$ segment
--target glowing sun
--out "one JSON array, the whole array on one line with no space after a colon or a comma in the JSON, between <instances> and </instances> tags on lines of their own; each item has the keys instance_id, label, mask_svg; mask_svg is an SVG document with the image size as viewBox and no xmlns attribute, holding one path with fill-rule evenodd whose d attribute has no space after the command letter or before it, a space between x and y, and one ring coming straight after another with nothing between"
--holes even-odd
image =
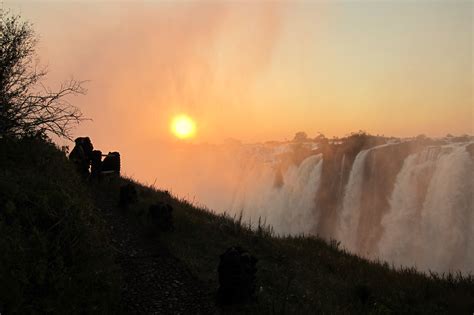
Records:
<instances>
[{"instance_id":1,"label":"glowing sun","mask_svg":"<svg viewBox=\"0 0 474 315\"><path fill-rule=\"evenodd\" d=\"M171 124L171 130L174 135L180 139L186 139L191 138L194 136L196 128L195 126L195 122L189 117L185 115L178 115L173 118Z\"/></svg>"}]
</instances>

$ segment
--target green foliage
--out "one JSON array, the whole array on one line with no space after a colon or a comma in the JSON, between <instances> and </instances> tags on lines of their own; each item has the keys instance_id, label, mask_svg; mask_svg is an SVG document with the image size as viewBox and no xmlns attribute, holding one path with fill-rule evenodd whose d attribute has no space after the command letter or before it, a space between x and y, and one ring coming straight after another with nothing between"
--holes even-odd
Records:
<instances>
[{"instance_id":1,"label":"green foliage","mask_svg":"<svg viewBox=\"0 0 474 315\"><path fill-rule=\"evenodd\" d=\"M33 138L16 139L2 138L0 143L0 313L15 313L113 313L117 297L117 279L110 253L106 249L106 241L101 219L96 213L86 188L62 152L45 139Z\"/></svg>"}]
</instances>

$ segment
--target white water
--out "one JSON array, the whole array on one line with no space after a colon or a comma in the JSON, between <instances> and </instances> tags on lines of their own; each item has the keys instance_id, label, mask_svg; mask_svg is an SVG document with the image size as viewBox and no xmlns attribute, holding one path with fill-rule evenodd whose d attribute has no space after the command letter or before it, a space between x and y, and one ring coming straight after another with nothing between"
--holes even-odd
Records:
<instances>
[{"instance_id":1,"label":"white water","mask_svg":"<svg viewBox=\"0 0 474 315\"><path fill-rule=\"evenodd\" d=\"M414 266L422 270L474 272L474 209L473 205L474 185L474 164L463 143L424 148L417 153L409 155L405 160L393 184L393 191L386 197L389 205L380 222L364 222L364 231L360 231L362 207L361 200L363 192L373 194L379 193L377 187L366 187L368 180L367 176L384 176L383 166L377 163L377 150L393 144L387 144L359 152L354 161L346 184L342 186L343 171L346 157L342 157L341 165L333 176L339 177L337 192L339 205L336 210L336 222L330 237L339 240L346 249L373 258L380 258L396 265ZM321 212L317 207L317 193L320 186L323 162L321 155L307 157L299 166L291 165L282 172L282 185L275 185L275 177L278 172L274 163L264 163L258 159L246 164L243 170L230 208L232 213L237 214L243 211L244 219L256 224L260 218L273 227L277 234L316 234ZM363 252L358 243L359 233L375 235L372 231L381 231L376 241L375 248L371 248L369 252ZM367 159L371 152L370 166ZM364 168L370 167L370 173Z\"/></svg>"},{"instance_id":2,"label":"white water","mask_svg":"<svg viewBox=\"0 0 474 315\"><path fill-rule=\"evenodd\" d=\"M291 165L283 175L283 185L279 187L275 185L275 170L271 164L256 164L246 169L238 189L234 197L234 201L231 207L233 213L243 212L245 218L257 223L260 218L275 229L278 234L293 234L310 233L319 220L318 212L315 208L315 195L319 186L323 161L320 155L307 157L299 166Z\"/></svg>"},{"instance_id":3,"label":"white water","mask_svg":"<svg viewBox=\"0 0 474 315\"><path fill-rule=\"evenodd\" d=\"M335 238L339 240L344 247L352 251L356 251L356 235L359 222L361 197L363 186L365 163L367 155L371 150L364 150L358 154L354 162L344 194L342 207L339 211L338 216L338 222L335 233Z\"/></svg>"},{"instance_id":4,"label":"white water","mask_svg":"<svg viewBox=\"0 0 474 315\"><path fill-rule=\"evenodd\" d=\"M474 216L473 202L474 188L473 184L474 172L473 162L464 146L458 145L439 148L429 148L417 154L412 155L407 158L401 171L396 180L395 187L390 202L390 210L382 220L384 232L378 246L380 257L398 265L415 266L421 270L449 271L461 270L467 272L474 272ZM421 185L428 185L424 196L419 195Z\"/></svg>"}]
</instances>

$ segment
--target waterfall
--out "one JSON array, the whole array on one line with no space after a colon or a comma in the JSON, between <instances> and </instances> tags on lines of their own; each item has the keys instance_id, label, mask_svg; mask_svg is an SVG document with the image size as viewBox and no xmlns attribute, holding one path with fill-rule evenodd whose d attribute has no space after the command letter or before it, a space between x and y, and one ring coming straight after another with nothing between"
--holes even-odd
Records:
<instances>
[{"instance_id":1,"label":"waterfall","mask_svg":"<svg viewBox=\"0 0 474 315\"><path fill-rule=\"evenodd\" d=\"M407 158L400 173L397 177L394 190L390 200L390 210L381 221L384 231L378 247L379 257L398 265L415 266L423 270L447 271L454 270L461 270L467 272L473 272L474 262L474 224L473 201L474 189L473 185L474 171L473 163L464 145L452 145L448 146L428 148Z\"/></svg>"},{"instance_id":2,"label":"waterfall","mask_svg":"<svg viewBox=\"0 0 474 315\"><path fill-rule=\"evenodd\" d=\"M339 240L345 248L354 253L370 258L377 258L397 265L414 266L422 270L474 272L474 208L473 204L474 186L474 161L466 146L474 144L471 140L463 143L451 143L444 141L432 146L414 141L392 142L357 152L354 148L341 146L331 151L315 151L298 164L291 146L257 146L245 151L233 174L234 187L230 197L224 196L230 203L224 210L238 216L242 210L244 222L251 221L254 227L259 219L271 226L278 235L316 234Z\"/></svg>"},{"instance_id":3,"label":"waterfall","mask_svg":"<svg viewBox=\"0 0 474 315\"><path fill-rule=\"evenodd\" d=\"M361 195L362 193L364 176L364 172L366 157L370 150L365 150L358 153L349 176L349 180L346 187L342 207L338 215L338 222L335 234L336 238L348 249L354 251L356 247L356 234L359 220Z\"/></svg>"},{"instance_id":4,"label":"waterfall","mask_svg":"<svg viewBox=\"0 0 474 315\"><path fill-rule=\"evenodd\" d=\"M265 165L258 167L253 167L248 170L247 177L242 184L240 190L237 194L231 207L233 213L238 213L242 210L246 219L250 219L254 223L258 222L259 218L272 226L278 234L291 234L310 233L318 220L318 212L315 208L315 195L319 186L323 161L321 155L314 155L305 159L299 166L291 165L283 174L283 183L281 187L274 186L275 169L270 165Z\"/></svg>"}]
</instances>

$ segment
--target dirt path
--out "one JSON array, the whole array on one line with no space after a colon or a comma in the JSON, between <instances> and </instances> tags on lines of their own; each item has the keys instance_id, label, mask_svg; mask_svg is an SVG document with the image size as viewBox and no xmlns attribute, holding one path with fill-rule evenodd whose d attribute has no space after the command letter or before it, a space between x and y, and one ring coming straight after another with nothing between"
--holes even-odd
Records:
<instances>
[{"instance_id":1,"label":"dirt path","mask_svg":"<svg viewBox=\"0 0 474 315\"><path fill-rule=\"evenodd\" d=\"M211 314L216 313L213 304L213 299L209 289L194 276L179 259L171 255L165 247L156 242L152 242L151 238L146 236L142 227L133 222L120 210L115 207L116 202L103 200L99 203L110 231L112 245L116 253L116 260L121 269L123 277L122 300L125 313L136 314Z\"/></svg>"}]
</instances>

